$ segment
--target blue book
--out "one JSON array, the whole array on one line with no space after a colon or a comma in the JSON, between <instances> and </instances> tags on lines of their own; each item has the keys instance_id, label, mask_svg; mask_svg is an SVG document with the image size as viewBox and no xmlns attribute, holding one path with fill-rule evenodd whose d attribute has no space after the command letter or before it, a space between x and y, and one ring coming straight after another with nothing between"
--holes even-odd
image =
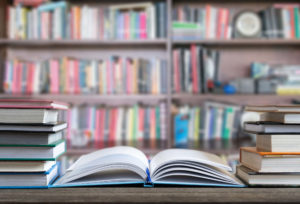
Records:
<instances>
[{"instance_id":1,"label":"blue book","mask_svg":"<svg viewBox=\"0 0 300 204\"><path fill-rule=\"evenodd\" d=\"M133 147L121 146L104 149L82 156L68 169L66 173L55 182L51 187L99 186L116 185L128 185L132 184L147 187L153 187L161 185L199 186L232 187L243 187L244 185L240 180L230 173L231 169L226 162L219 157L212 154L195 150L185 149L168 149L160 152L149 161L144 153Z\"/></svg>"},{"instance_id":2,"label":"blue book","mask_svg":"<svg viewBox=\"0 0 300 204\"><path fill-rule=\"evenodd\" d=\"M17 188L21 189L40 188L49 188L49 187L59 175L60 164L58 161L56 164L51 167L48 171L44 172L15 172L13 173L9 172L5 173L0 173L0 179L1 181L0 185L0 189L13 189Z\"/></svg>"},{"instance_id":3,"label":"blue book","mask_svg":"<svg viewBox=\"0 0 300 204\"><path fill-rule=\"evenodd\" d=\"M180 147L187 146L188 144L188 137L189 123L188 116L184 114L177 114L174 119L174 125L175 141L175 145L176 147Z\"/></svg>"}]
</instances>

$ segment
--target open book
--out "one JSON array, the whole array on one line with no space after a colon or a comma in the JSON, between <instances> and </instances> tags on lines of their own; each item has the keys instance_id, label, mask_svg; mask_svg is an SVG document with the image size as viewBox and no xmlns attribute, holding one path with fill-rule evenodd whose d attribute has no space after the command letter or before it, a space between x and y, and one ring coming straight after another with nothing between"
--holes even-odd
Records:
<instances>
[{"instance_id":1,"label":"open book","mask_svg":"<svg viewBox=\"0 0 300 204\"><path fill-rule=\"evenodd\" d=\"M165 185L169 184L174 185L190 185L213 186L219 186L242 187L242 183L230 173L231 169L222 159L215 155L195 150L177 149L170 149L162 151L153 157L151 161L148 160L144 153L137 149L132 147L119 146L96 151L86 155L81 156L53 186L54 187L86 186L107 185L134 184L142 184L151 186L161 184Z\"/></svg>"}]
</instances>

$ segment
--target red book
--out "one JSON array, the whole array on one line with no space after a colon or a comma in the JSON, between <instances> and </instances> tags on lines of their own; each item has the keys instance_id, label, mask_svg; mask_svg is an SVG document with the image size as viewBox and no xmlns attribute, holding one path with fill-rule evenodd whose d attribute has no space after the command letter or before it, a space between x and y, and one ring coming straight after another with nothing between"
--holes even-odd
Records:
<instances>
[{"instance_id":1,"label":"red book","mask_svg":"<svg viewBox=\"0 0 300 204\"><path fill-rule=\"evenodd\" d=\"M294 14L295 16L294 12L294 8L292 7L289 8L290 13L289 11L290 15L290 19L291 29L291 38L295 38L295 21L294 17L295 19Z\"/></svg>"},{"instance_id":2,"label":"red book","mask_svg":"<svg viewBox=\"0 0 300 204\"><path fill-rule=\"evenodd\" d=\"M223 18L224 22L224 27L225 25L224 30L224 37L225 39L229 39L228 31L229 23L229 11L228 9L224 9L224 20Z\"/></svg>"},{"instance_id":3,"label":"red book","mask_svg":"<svg viewBox=\"0 0 300 204\"><path fill-rule=\"evenodd\" d=\"M139 132L138 139L139 142L143 142L144 137L143 139L144 125L144 121L145 109L143 108L139 108L138 121L139 121L138 128L139 131L137 132Z\"/></svg>"},{"instance_id":4,"label":"red book","mask_svg":"<svg viewBox=\"0 0 300 204\"><path fill-rule=\"evenodd\" d=\"M110 125L109 132L109 139L108 137L109 146L113 146L115 145L116 137L116 122L117 112L117 108L112 108L111 110L110 119L110 123L109 127Z\"/></svg>"},{"instance_id":5,"label":"red book","mask_svg":"<svg viewBox=\"0 0 300 204\"><path fill-rule=\"evenodd\" d=\"M223 13L223 9L217 9L217 24L216 22L217 26L217 30L216 37L218 39L220 39L222 35L222 27L223 19L222 17Z\"/></svg>"},{"instance_id":6,"label":"red book","mask_svg":"<svg viewBox=\"0 0 300 204\"><path fill-rule=\"evenodd\" d=\"M140 24L140 39L146 39L147 37L147 19L146 12L141 12L139 16L140 22L139 20Z\"/></svg>"},{"instance_id":7,"label":"red book","mask_svg":"<svg viewBox=\"0 0 300 204\"><path fill-rule=\"evenodd\" d=\"M206 17L205 19L206 23L205 21L206 29L205 27L206 31L206 38L210 38L210 26L211 26L209 22L210 22L211 14L211 7L210 5L206 5Z\"/></svg>"},{"instance_id":8,"label":"red book","mask_svg":"<svg viewBox=\"0 0 300 204\"><path fill-rule=\"evenodd\" d=\"M150 115L150 146L153 150L155 148L156 140L156 119L155 108L151 108Z\"/></svg>"},{"instance_id":9,"label":"red book","mask_svg":"<svg viewBox=\"0 0 300 204\"><path fill-rule=\"evenodd\" d=\"M0 108L11 108L16 109L14 108L25 109L29 108L32 109L61 109L65 110L68 109L68 104L60 102L49 100L41 100L23 99L0 99Z\"/></svg>"},{"instance_id":10,"label":"red book","mask_svg":"<svg viewBox=\"0 0 300 204\"><path fill-rule=\"evenodd\" d=\"M33 90L33 86L34 74L34 70L35 68L33 63L28 63L29 67L28 65L27 72L27 87L26 92L30 94L32 94Z\"/></svg>"},{"instance_id":11,"label":"red book","mask_svg":"<svg viewBox=\"0 0 300 204\"><path fill-rule=\"evenodd\" d=\"M191 45L191 56L192 72L192 82L193 92L195 93L199 93L199 89L198 84L199 82L197 70L197 50L196 45Z\"/></svg>"},{"instance_id":12,"label":"red book","mask_svg":"<svg viewBox=\"0 0 300 204\"><path fill-rule=\"evenodd\" d=\"M34 7L38 6L43 3L47 2L47 0L14 0L13 3L14 1L14 5L22 4L24 6L30 6Z\"/></svg>"}]
</instances>

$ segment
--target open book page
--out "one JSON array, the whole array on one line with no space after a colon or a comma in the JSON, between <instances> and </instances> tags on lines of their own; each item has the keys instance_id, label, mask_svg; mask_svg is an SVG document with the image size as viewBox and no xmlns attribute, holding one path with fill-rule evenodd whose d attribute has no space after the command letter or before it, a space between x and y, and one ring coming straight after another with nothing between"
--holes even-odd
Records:
<instances>
[{"instance_id":1,"label":"open book page","mask_svg":"<svg viewBox=\"0 0 300 204\"><path fill-rule=\"evenodd\" d=\"M92 153L85 155L81 157L68 169L66 174L56 183L58 184L75 183L86 184L94 183L127 182L142 181L146 181L147 178L148 160L144 153L137 149L132 147L119 146L96 151Z\"/></svg>"},{"instance_id":2,"label":"open book page","mask_svg":"<svg viewBox=\"0 0 300 204\"><path fill-rule=\"evenodd\" d=\"M156 183L162 182L160 183L187 184L218 184L239 185L240 181L227 171L231 171L231 168L222 159L215 155L208 153L194 150L178 149L170 149L161 152L156 155L152 160L150 164L151 180Z\"/></svg>"}]
</instances>

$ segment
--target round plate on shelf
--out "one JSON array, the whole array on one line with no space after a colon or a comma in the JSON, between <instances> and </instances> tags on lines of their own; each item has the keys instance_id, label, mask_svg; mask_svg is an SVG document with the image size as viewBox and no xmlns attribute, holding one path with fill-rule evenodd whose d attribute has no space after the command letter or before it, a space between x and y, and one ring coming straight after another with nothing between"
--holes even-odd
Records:
<instances>
[{"instance_id":1,"label":"round plate on shelf","mask_svg":"<svg viewBox=\"0 0 300 204\"><path fill-rule=\"evenodd\" d=\"M239 38L257 38L261 36L262 28L262 24L261 20L259 16L256 12L250 11L242 11L235 16L234 27L234 37Z\"/></svg>"}]
</instances>

